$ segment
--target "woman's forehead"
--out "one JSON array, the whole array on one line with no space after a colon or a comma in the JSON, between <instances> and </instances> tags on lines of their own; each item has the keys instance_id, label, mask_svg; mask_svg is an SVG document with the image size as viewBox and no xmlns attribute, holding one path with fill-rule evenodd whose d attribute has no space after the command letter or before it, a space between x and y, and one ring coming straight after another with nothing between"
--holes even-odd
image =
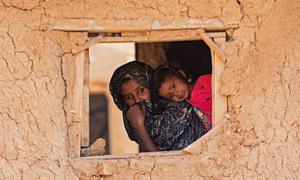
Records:
<instances>
[{"instance_id":1,"label":"woman's forehead","mask_svg":"<svg viewBox=\"0 0 300 180\"><path fill-rule=\"evenodd\" d=\"M131 79L127 81L123 83L122 83L120 88L121 90L121 95L123 91L124 94L125 91L129 91L133 89L135 89L140 86L142 86L142 85L134 80Z\"/></svg>"}]
</instances>

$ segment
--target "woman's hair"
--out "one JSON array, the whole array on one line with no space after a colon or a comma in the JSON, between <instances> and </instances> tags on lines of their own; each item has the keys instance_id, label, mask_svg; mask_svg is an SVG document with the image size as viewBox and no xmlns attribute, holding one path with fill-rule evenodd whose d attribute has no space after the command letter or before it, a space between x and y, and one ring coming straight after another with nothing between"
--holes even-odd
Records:
<instances>
[{"instance_id":1,"label":"woman's hair","mask_svg":"<svg viewBox=\"0 0 300 180\"><path fill-rule=\"evenodd\" d=\"M154 70L151 77L151 81L150 85L151 89L151 95L152 99L158 99L159 97L159 89L164 81L169 77L171 76L175 76L183 80L184 82L189 83L191 82L191 77L186 74L186 72L181 69L175 67L171 65L160 65Z\"/></svg>"},{"instance_id":2,"label":"woman's hair","mask_svg":"<svg viewBox=\"0 0 300 180\"><path fill-rule=\"evenodd\" d=\"M139 61L134 61L127 63L119 67L115 70L109 83L109 89L114 101L118 108L122 111L126 111L127 107L124 101L120 91L121 87L122 84L130 80L133 80L143 86L149 89L150 81L151 76L153 71L153 68L147 64L144 63Z\"/></svg>"}]
</instances>

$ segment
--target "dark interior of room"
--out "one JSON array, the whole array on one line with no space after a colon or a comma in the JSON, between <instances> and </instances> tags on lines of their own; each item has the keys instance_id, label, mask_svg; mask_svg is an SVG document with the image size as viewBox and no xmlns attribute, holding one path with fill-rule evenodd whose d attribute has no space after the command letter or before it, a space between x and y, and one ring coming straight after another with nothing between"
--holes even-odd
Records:
<instances>
[{"instance_id":1,"label":"dark interior of room","mask_svg":"<svg viewBox=\"0 0 300 180\"><path fill-rule=\"evenodd\" d=\"M90 145L94 143L98 138L101 138L105 139L105 153L103 154L109 154L109 143L108 124L108 114L107 97L103 94L99 94L95 95L91 95L89 96L90 110L89 114L90 116L90 121L89 125L90 131Z\"/></svg>"},{"instance_id":2,"label":"dark interior of room","mask_svg":"<svg viewBox=\"0 0 300 180\"><path fill-rule=\"evenodd\" d=\"M191 74L194 80L199 76L205 74L211 74L212 72L211 55L210 48L206 45L204 41L199 40L195 41L189 41L169 42L147 43L136 43L136 58L145 62L153 62L153 59L157 58L160 62L153 64L149 64L155 67L160 64L170 64L181 67L190 74ZM157 55L153 55L153 53L157 53Z\"/></svg>"},{"instance_id":3,"label":"dark interior of room","mask_svg":"<svg viewBox=\"0 0 300 180\"><path fill-rule=\"evenodd\" d=\"M167 62L173 64L178 64L189 73L193 76L193 80L194 79L199 76L205 74L211 74L212 69L211 62L211 55L210 48L202 41L184 41L182 42L172 42L168 43L168 48L166 48L166 54Z\"/></svg>"}]
</instances>

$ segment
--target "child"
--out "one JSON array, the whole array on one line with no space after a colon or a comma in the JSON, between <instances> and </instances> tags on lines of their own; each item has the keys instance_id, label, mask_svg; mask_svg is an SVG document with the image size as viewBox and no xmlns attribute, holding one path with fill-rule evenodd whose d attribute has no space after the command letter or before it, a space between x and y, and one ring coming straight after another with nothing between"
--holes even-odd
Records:
<instances>
[{"instance_id":1,"label":"child","mask_svg":"<svg viewBox=\"0 0 300 180\"><path fill-rule=\"evenodd\" d=\"M181 70L169 65L161 65L155 69L152 75L151 88L153 93L153 97L158 96L165 98L173 102L181 102L185 100L187 101L195 107L200 109L202 111L196 111L197 114L203 117L203 111L208 117L208 122L204 122L207 130L210 130L212 125L211 116L212 107L211 78L211 74L207 74L205 75L199 76L196 82L192 84L191 78L188 78L186 74Z\"/></svg>"}]
</instances>

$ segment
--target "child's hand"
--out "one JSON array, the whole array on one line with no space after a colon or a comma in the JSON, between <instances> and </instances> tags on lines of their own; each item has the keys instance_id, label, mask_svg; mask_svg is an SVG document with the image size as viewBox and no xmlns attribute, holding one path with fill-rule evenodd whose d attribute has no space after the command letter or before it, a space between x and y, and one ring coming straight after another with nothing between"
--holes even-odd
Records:
<instances>
[{"instance_id":1,"label":"child's hand","mask_svg":"<svg viewBox=\"0 0 300 180\"><path fill-rule=\"evenodd\" d=\"M127 112L126 116L129 122L132 127L132 128L137 129L141 127L142 126L144 126L144 122L145 118L144 113L141 108L139 104L134 104L136 105L131 106Z\"/></svg>"}]
</instances>

